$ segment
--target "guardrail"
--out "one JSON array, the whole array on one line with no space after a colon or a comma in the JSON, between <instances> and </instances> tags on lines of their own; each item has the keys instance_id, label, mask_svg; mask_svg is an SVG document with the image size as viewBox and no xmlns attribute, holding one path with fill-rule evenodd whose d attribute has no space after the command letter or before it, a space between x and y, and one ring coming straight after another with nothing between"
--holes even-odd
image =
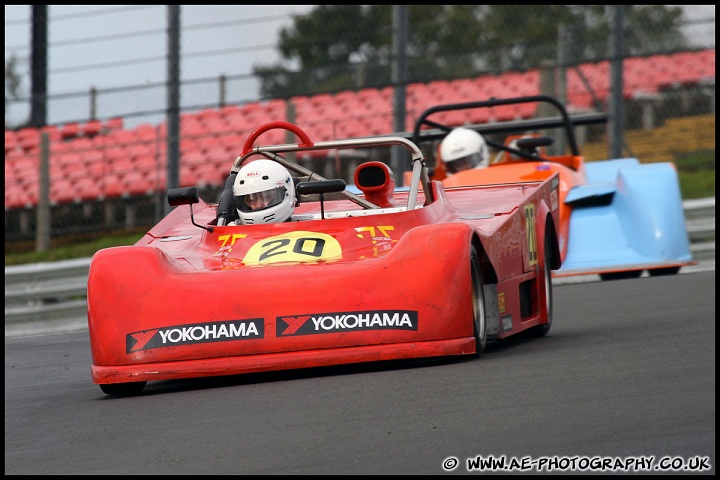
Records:
<instances>
[{"instance_id":1,"label":"guardrail","mask_svg":"<svg viewBox=\"0 0 720 480\"><path fill-rule=\"evenodd\" d=\"M91 258L83 258L71 260L30 264L5 267L5 338L12 337L75 332L87 330L87 280ZM715 259L715 197L696 200L688 200L683 203L687 231L690 238L693 259L697 261Z\"/></svg>"}]
</instances>

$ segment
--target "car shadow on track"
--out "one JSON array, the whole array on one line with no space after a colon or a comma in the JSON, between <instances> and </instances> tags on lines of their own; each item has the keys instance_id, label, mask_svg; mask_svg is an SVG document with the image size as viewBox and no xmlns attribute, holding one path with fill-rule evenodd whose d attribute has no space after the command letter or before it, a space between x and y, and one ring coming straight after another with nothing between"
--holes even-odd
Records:
<instances>
[{"instance_id":1,"label":"car shadow on track","mask_svg":"<svg viewBox=\"0 0 720 480\"><path fill-rule=\"evenodd\" d=\"M267 372L185 379L158 381L150 381L138 396L152 395L170 393L257 384L288 381L331 376L353 375L379 372L444 366L474 361L482 361L483 357L513 350L530 342L544 341L542 339L521 333L500 341L488 343L482 356L478 358L471 356L455 356L414 359L392 360L333 366L308 368ZM108 398L118 398L123 396L105 397Z\"/></svg>"}]
</instances>

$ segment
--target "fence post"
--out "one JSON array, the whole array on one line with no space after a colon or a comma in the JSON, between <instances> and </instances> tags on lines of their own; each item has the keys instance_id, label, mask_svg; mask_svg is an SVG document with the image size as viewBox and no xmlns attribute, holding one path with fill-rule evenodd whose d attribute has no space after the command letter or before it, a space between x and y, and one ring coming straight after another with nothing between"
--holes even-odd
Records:
<instances>
[{"instance_id":1,"label":"fence post","mask_svg":"<svg viewBox=\"0 0 720 480\"><path fill-rule=\"evenodd\" d=\"M49 250L50 246L50 204L50 192L49 149L49 134L44 131L41 134L40 147L40 179L38 205L36 216L37 227L36 228L36 252L45 252Z\"/></svg>"}]
</instances>

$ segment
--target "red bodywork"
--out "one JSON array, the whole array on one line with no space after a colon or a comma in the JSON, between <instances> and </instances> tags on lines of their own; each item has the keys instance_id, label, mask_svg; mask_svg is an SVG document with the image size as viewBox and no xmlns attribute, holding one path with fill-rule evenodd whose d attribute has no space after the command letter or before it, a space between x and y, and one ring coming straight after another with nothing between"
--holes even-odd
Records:
<instances>
[{"instance_id":1,"label":"red bodywork","mask_svg":"<svg viewBox=\"0 0 720 480\"><path fill-rule=\"evenodd\" d=\"M406 209L409 192L394 192L392 183L367 191L382 206L376 210L366 210L350 200L313 201L298 203L292 222L264 225L214 226L211 232L192 224L190 207L197 225L213 226L218 205L205 203L177 207L134 246L107 248L96 253L91 262L88 283L88 318L92 355L92 379L97 385L244 373L394 359L471 354L475 352L470 259L471 246L475 243L480 255L488 302L502 327L489 337L500 339L548 321L544 270L561 266L556 242L552 247L553 265L545 265L544 233L559 224L558 211L551 200L558 193L556 178L484 187L445 188L438 180L430 182L431 200L420 191L415 209ZM521 311L521 285L531 285L530 310Z\"/></svg>"},{"instance_id":2,"label":"red bodywork","mask_svg":"<svg viewBox=\"0 0 720 480\"><path fill-rule=\"evenodd\" d=\"M566 205L565 200L568 193L574 186L586 183L583 158L579 156L566 155L561 157L553 157L552 161L538 162L528 162L527 160L509 161L494 164L484 169L476 169L463 171L444 179L443 183L446 187L462 185L483 185L503 183L511 179L519 181L542 181L557 173L559 180L558 195L554 200L559 206L558 240L560 245L561 259L565 259L567 252L571 207Z\"/></svg>"}]
</instances>

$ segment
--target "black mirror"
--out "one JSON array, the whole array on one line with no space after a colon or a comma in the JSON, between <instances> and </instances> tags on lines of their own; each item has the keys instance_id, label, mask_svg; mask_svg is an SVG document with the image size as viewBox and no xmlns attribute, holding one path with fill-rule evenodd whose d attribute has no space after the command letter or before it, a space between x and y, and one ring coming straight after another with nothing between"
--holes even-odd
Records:
<instances>
[{"instance_id":1,"label":"black mirror","mask_svg":"<svg viewBox=\"0 0 720 480\"><path fill-rule=\"evenodd\" d=\"M190 205L190 216L192 224L196 226L212 233L215 230L211 227L207 227L197 224L194 220L192 205L200 202L199 201L198 187L194 186L191 187L187 187L172 189L169 190L167 195L168 199L168 203L172 206L186 205Z\"/></svg>"},{"instance_id":2,"label":"black mirror","mask_svg":"<svg viewBox=\"0 0 720 480\"><path fill-rule=\"evenodd\" d=\"M549 137L529 137L527 138L521 138L516 141L517 147L522 150L530 151L534 151L538 147L545 146L549 146L553 144L553 139Z\"/></svg>"},{"instance_id":3,"label":"black mirror","mask_svg":"<svg viewBox=\"0 0 720 480\"><path fill-rule=\"evenodd\" d=\"M198 188L195 186L187 187L172 189L169 190L167 194L168 202L170 206L191 205L199 202Z\"/></svg>"},{"instance_id":4,"label":"black mirror","mask_svg":"<svg viewBox=\"0 0 720 480\"><path fill-rule=\"evenodd\" d=\"M301 195L319 194L319 197L321 209L321 218L324 218L324 193L335 193L344 191L346 187L345 181L341 179L331 179L333 180L311 181L307 181L299 182L296 186L296 192Z\"/></svg>"},{"instance_id":5,"label":"black mirror","mask_svg":"<svg viewBox=\"0 0 720 480\"><path fill-rule=\"evenodd\" d=\"M346 187L345 181L341 179L332 179L334 180L311 181L303 181L298 183L296 187L297 193L302 195L332 193L344 191Z\"/></svg>"}]
</instances>

